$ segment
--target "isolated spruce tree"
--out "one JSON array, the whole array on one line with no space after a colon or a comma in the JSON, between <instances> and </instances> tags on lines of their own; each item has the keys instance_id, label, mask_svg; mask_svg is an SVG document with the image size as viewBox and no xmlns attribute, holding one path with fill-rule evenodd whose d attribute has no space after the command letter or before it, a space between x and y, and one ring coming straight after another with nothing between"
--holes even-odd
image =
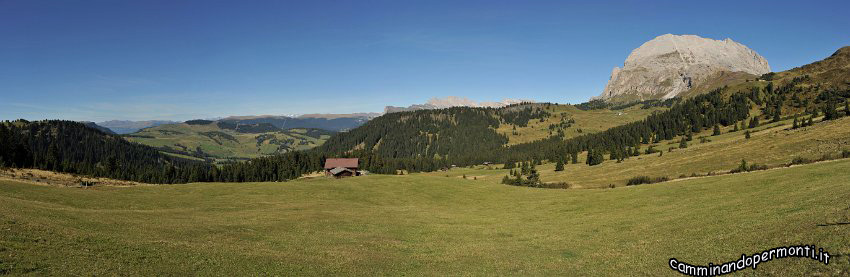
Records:
<instances>
[{"instance_id":1,"label":"isolated spruce tree","mask_svg":"<svg viewBox=\"0 0 850 277\"><path fill-rule=\"evenodd\" d=\"M578 162L578 153L579 152L575 151L571 153L571 156L572 164L577 164Z\"/></svg>"},{"instance_id":2,"label":"isolated spruce tree","mask_svg":"<svg viewBox=\"0 0 850 277\"><path fill-rule=\"evenodd\" d=\"M777 106L774 111L773 118L773 122L777 122L781 120L781 105L777 105Z\"/></svg>"},{"instance_id":3,"label":"isolated spruce tree","mask_svg":"<svg viewBox=\"0 0 850 277\"><path fill-rule=\"evenodd\" d=\"M750 139L751 137L751 133L748 129L747 131L746 129L745 136L746 139Z\"/></svg>"},{"instance_id":4,"label":"isolated spruce tree","mask_svg":"<svg viewBox=\"0 0 850 277\"><path fill-rule=\"evenodd\" d=\"M693 138L691 130L690 132L689 130L686 134L686 140L688 141L692 141Z\"/></svg>"},{"instance_id":5,"label":"isolated spruce tree","mask_svg":"<svg viewBox=\"0 0 850 277\"><path fill-rule=\"evenodd\" d=\"M558 159L558 163L557 161L555 168L555 171L563 171L564 169L564 165L563 161L559 160Z\"/></svg>"},{"instance_id":6,"label":"isolated spruce tree","mask_svg":"<svg viewBox=\"0 0 850 277\"><path fill-rule=\"evenodd\" d=\"M798 117L795 113L792 126L792 129L796 129L799 128Z\"/></svg>"},{"instance_id":7,"label":"isolated spruce tree","mask_svg":"<svg viewBox=\"0 0 850 277\"><path fill-rule=\"evenodd\" d=\"M715 124L713 129L713 133L712 136L716 136L721 134L720 128L719 125Z\"/></svg>"},{"instance_id":8,"label":"isolated spruce tree","mask_svg":"<svg viewBox=\"0 0 850 277\"><path fill-rule=\"evenodd\" d=\"M734 123L733 126L734 126L732 131L730 132L736 132L740 129L739 128L737 123Z\"/></svg>"},{"instance_id":9,"label":"isolated spruce tree","mask_svg":"<svg viewBox=\"0 0 850 277\"><path fill-rule=\"evenodd\" d=\"M813 117L809 117L808 121L807 126L813 126Z\"/></svg>"},{"instance_id":10,"label":"isolated spruce tree","mask_svg":"<svg viewBox=\"0 0 850 277\"><path fill-rule=\"evenodd\" d=\"M687 148L688 144L687 146L687 140L684 138L682 138L679 145L679 148Z\"/></svg>"}]
</instances>

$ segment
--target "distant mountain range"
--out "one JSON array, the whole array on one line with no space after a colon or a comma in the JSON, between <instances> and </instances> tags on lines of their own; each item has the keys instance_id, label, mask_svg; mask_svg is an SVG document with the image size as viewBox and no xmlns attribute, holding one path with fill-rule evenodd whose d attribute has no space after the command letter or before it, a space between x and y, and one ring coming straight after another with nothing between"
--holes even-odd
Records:
<instances>
[{"instance_id":1,"label":"distant mountain range","mask_svg":"<svg viewBox=\"0 0 850 277\"><path fill-rule=\"evenodd\" d=\"M110 129L99 125L94 122L83 121L79 123L82 123L91 128L97 129L98 130L107 134L113 134L111 135L117 134Z\"/></svg>"},{"instance_id":2,"label":"distant mountain range","mask_svg":"<svg viewBox=\"0 0 850 277\"><path fill-rule=\"evenodd\" d=\"M376 113L324 114L282 115L262 115L232 116L207 120L211 122L223 122L229 124L248 125L269 124L282 130L299 128L318 129L336 132L349 130L360 126L366 122L383 114L406 111L433 109L440 109L454 107L491 107L496 108L526 102L535 102L534 100L520 99L505 99L494 102L477 102L465 97L450 96L443 98L432 98L423 104L416 104L406 107L386 106L384 113ZM162 120L130 121L126 120L108 120L110 121L97 122L96 126L107 129L116 134L130 134L138 132L143 129L163 125L184 123L178 121Z\"/></svg>"},{"instance_id":3,"label":"distant mountain range","mask_svg":"<svg viewBox=\"0 0 850 277\"><path fill-rule=\"evenodd\" d=\"M125 134L132 133L144 128L166 124L172 124L181 123L176 121L164 120L156 120L138 121L116 120L112 120L95 123L99 126L107 128L113 132L117 134Z\"/></svg>"},{"instance_id":4,"label":"distant mountain range","mask_svg":"<svg viewBox=\"0 0 850 277\"><path fill-rule=\"evenodd\" d=\"M265 115L261 116L235 116L224 118L217 121L234 124L256 124L267 123L281 129L306 128L319 129L338 132L353 129L380 115L379 113L357 113L353 114L314 114L302 115L297 117Z\"/></svg>"},{"instance_id":5,"label":"distant mountain range","mask_svg":"<svg viewBox=\"0 0 850 277\"><path fill-rule=\"evenodd\" d=\"M449 96L445 98L432 98L424 104L415 104L407 107L385 106L385 113L390 113L416 110L439 109L454 107L488 107L497 108L525 102L535 102L534 100L518 99L503 99L502 101L494 102L477 102L465 97Z\"/></svg>"},{"instance_id":6,"label":"distant mountain range","mask_svg":"<svg viewBox=\"0 0 850 277\"><path fill-rule=\"evenodd\" d=\"M371 119L381 115L381 113L355 113L351 114L308 114L297 116L267 115L251 116L234 116L212 120L231 123L248 124L268 123L280 129L305 128L322 129L330 131L342 131L351 129L361 125ZM129 134L134 133L146 128L169 124L177 124L184 123L179 121L163 120L130 121L128 120L110 120L91 124L94 124L102 130L107 129L116 134ZM83 122L88 124L91 122Z\"/></svg>"}]
</instances>

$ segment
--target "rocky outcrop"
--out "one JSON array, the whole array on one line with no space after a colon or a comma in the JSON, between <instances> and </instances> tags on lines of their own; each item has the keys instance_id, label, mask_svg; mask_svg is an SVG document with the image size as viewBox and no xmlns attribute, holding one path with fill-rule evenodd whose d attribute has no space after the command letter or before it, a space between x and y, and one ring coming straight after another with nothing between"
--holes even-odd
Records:
<instances>
[{"instance_id":1,"label":"rocky outcrop","mask_svg":"<svg viewBox=\"0 0 850 277\"><path fill-rule=\"evenodd\" d=\"M666 34L655 38L645 43L631 53L625 61L623 68L615 67L612 71L610 79L600 98L607 101L630 101L652 99L665 99L677 96L720 72L744 72L757 75L771 72L767 60L749 48L728 38L724 40L714 40L692 35L678 35Z\"/></svg>"}]
</instances>

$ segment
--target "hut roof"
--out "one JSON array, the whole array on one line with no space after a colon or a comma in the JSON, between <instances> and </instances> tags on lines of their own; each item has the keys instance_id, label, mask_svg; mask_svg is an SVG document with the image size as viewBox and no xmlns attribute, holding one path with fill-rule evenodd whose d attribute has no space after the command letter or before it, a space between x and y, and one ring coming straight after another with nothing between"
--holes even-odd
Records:
<instances>
[{"instance_id":1,"label":"hut roof","mask_svg":"<svg viewBox=\"0 0 850 277\"><path fill-rule=\"evenodd\" d=\"M348 168L358 168L359 160L358 158L328 158L325 162L324 169L331 169L339 167Z\"/></svg>"}]
</instances>

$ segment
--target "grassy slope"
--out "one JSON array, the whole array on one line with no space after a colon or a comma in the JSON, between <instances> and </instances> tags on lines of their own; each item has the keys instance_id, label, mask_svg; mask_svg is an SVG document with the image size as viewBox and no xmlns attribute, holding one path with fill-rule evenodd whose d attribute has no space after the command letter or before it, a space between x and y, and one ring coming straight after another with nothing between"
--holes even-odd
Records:
<instances>
[{"instance_id":1,"label":"grassy slope","mask_svg":"<svg viewBox=\"0 0 850 277\"><path fill-rule=\"evenodd\" d=\"M599 109L583 111L571 105L552 105L551 109L545 110L553 115L542 122L538 120L530 120L527 127L521 127L510 124L501 124L497 131L508 136L509 140L509 145L524 143L546 138L550 137L549 126L561 122L562 118L561 114L566 113L565 119L574 119L575 123L564 131L566 138L574 137L583 134L600 132L616 126L635 121L641 120L656 111L664 110L660 108L641 109L639 104L622 110ZM517 135L513 134L513 127L516 127ZM552 134L558 133L553 129ZM581 129L582 133L577 132Z\"/></svg>"},{"instance_id":2,"label":"grassy slope","mask_svg":"<svg viewBox=\"0 0 850 277\"><path fill-rule=\"evenodd\" d=\"M487 182L421 175L360 177L338 180L319 178L282 183L196 184L121 188L107 187L88 189L52 187L3 182L0 188L0 272L73 275L106 274L161 275L211 274L224 275L290 274L487 275L617 275L674 275L667 265L669 257L697 264L738 259L740 255L791 244L814 244L837 256L829 266L798 257L776 260L760 265L756 273L807 275L818 273L835 274L848 268L850 225L816 226L850 220L850 159L767 171L695 179L625 188L593 190L545 190L497 185Z\"/></svg>"},{"instance_id":3,"label":"grassy slope","mask_svg":"<svg viewBox=\"0 0 850 277\"><path fill-rule=\"evenodd\" d=\"M600 187L608 184L623 185L631 177L646 175L651 177L666 176L672 178L695 173L704 175L710 172L721 172L733 169L744 159L751 163L767 164L771 167L789 163L794 157L816 159L828 154L835 156L840 154L841 150L850 150L850 128L850 118L846 117L838 120L818 123L814 126L793 130L786 130L791 126L790 122L772 123L759 127L749 140L745 139L743 131L730 133L728 128L724 129L722 135L712 137L710 130L695 136L687 149L676 149L668 153L668 147L678 147L678 140L661 142L656 149L664 150L663 157L656 154L633 157L622 162L606 161L600 166L587 166L583 164L572 164L565 166L564 172L554 172L554 165L548 164L540 167L543 181L565 181L585 187ZM707 136L712 142L700 143L697 136ZM647 146L641 146L643 151Z\"/></svg>"},{"instance_id":4,"label":"grassy slope","mask_svg":"<svg viewBox=\"0 0 850 277\"><path fill-rule=\"evenodd\" d=\"M668 151L669 147L678 148L680 137L658 143L655 148L664 152L662 157L658 153L647 155L642 153L649 145L641 145L641 156L630 158L620 163L609 160L598 166L588 166L584 164L585 153L579 154L579 164L567 164L564 171L555 172L552 162L537 166L543 182L568 182L575 188L594 188L605 187L611 184L622 187L632 177L641 176L678 178L682 175L690 176L694 173L705 175L711 172L720 173L728 171L738 166L743 158L750 163L766 164L772 167L789 163L795 157L817 159L826 154L836 157L843 150L850 150L850 116L833 121L817 122L814 126L791 130L792 120L788 119L775 123L768 123L753 129L751 139L745 139L744 131L730 132L731 127L723 128L720 136L711 136L712 131L708 130L698 134L694 134L688 148ZM509 171L501 169L502 165L495 165L489 168L482 166L471 168L456 168L446 172L432 172L425 175L459 177L464 175L497 184ZM700 143L699 136L704 136L712 141Z\"/></svg>"},{"instance_id":5,"label":"grassy slope","mask_svg":"<svg viewBox=\"0 0 850 277\"><path fill-rule=\"evenodd\" d=\"M185 123L164 125L144 129L126 136L127 140L155 147L167 146L178 150L192 152L199 146L206 153L218 158L251 158L279 153L281 144L272 144L268 139L257 147L257 137L264 134L272 134L280 141L294 139L295 143L289 146L284 146L283 149L296 150L308 149L322 144L330 136L324 135L318 138L307 136L304 129L292 129L281 132L271 132L255 134L236 132L232 130L222 129L213 124L201 125L190 125ZM204 132L222 132L234 137L236 141L218 138L218 141L202 134ZM140 136L150 136L154 138L146 138Z\"/></svg>"}]
</instances>

